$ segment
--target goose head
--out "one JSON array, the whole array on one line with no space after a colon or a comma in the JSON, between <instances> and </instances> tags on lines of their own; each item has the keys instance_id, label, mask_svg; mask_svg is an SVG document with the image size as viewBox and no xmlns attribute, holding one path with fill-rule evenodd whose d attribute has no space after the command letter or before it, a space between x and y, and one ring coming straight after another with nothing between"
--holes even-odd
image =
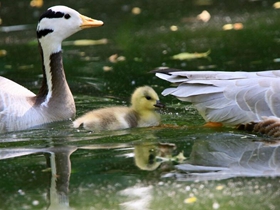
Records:
<instances>
[{"instance_id":1,"label":"goose head","mask_svg":"<svg viewBox=\"0 0 280 210\"><path fill-rule=\"evenodd\" d=\"M158 96L154 89L148 86L144 86L136 89L132 95L131 100L132 107L135 111L139 112L146 111L151 111L156 109L157 108L163 108L164 106L160 101Z\"/></svg>"},{"instance_id":2,"label":"goose head","mask_svg":"<svg viewBox=\"0 0 280 210\"><path fill-rule=\"evenodd\" d=\"M61 100L61 98L64 98L64 101L69 102L73 104L73 98L68 87L67 86L62 63L61 51L61 44L64 39L77 32L83 29L88 28L102 26L104 22L97 20L93 19L85 16L70 8L65 6L54 6L49 8L46 12L42 14L39 20L37 28L37 36L39 44L41 51L40 51L42 59L43 69L43 84L37 96L39 103L37 101L36 104L42 104L46 106L49 102L51 98L57 98L57 100ZM57 93L57 97L52 97L55 89ZM75 112L72 104L72 108L71 112ZM55 101L56 105L59 103Z\"/></svg>"},{"instance_id":3,"label":"goose head","mask_svg":"<svg viewBox=\"0 0 280 210\"><path fill-rule=\"evenodd\" d=\"M65 6L54 6L49 8L46 12L42 14L39 20L37 28L37 37L40 43L43 45L45 50L48 47L55 47L59 46L58 49L52 49L53 52L61 50L61 42L68 37L77 32L83 29L88 28L102 26L104 22L97 20L93 19L85 16L70 8Z\"/></svg>"}]
</instances>

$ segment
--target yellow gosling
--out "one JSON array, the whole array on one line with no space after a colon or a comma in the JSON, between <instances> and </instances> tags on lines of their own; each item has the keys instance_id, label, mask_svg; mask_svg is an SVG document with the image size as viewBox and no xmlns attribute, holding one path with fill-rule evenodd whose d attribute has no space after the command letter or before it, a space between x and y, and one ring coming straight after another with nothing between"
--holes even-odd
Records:
<instances>
[{"instance_id":1,"label":"yellow gosling","mask_svg":"<svg viewBox=\"0 0 280 210\"><path fill-rule=\"evenodd\" d=\"M131 107L120 107L122 106L104 108L91 111L76 119L73 123L74 128L82 127L88 130L98 131L107 130L118 130L136 127L146 127L155 126L159 125L161 120L160 115L156 110L158 108L163 108L164 106L159 100L157 93L151 87L147 86L143 86L137 88L134 92L131 97Z\"/></svg>"}]
</instances>

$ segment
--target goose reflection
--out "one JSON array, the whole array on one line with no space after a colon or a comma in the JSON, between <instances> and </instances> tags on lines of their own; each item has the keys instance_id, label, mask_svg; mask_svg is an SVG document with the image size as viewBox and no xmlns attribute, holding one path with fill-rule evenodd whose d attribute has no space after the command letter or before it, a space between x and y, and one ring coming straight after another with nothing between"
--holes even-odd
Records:
<instances>
[{"instance_id":1,"label":"goose reflection","mask_svg":"<svg viewBox=\"0 0 280 210\"><path fill-rule=\"evenodd\" d=\"M70 156L73 152L77 150L77 147L69 146L60 146L49 148L49 152L45 153L47 165L51 170L50 176L49 199L50 203L48 209L51 210L55 210L59 209L64 210L72 209L69 207L69 200L68 196L69 190L69 184L71 171L71 167Z\"/></svg>"},{"instance_id":2,"label":"goose reflection","mask_svg":"<svg viewBox=\"0 0 280 210\"><path fill-rule=\"evenodd\" d=\"M225 140L225 136L210 140L198 140L194 142L189 158L185 163L175 166L179 171L174 175L180 180L210 180L225 179L233 177L249 177L280 176L280 140L270 141L256 141L244 138L236 139L236 135L227 135ZM170 174L165 175L168 177L175 174ZM235 140L230 139L235 137Z\"/></svg>"},{"instance_id":3,"label":"goose reflection","mask_svg":"<svg viewBox=\"0 0 280 210\"><path fill-rule=\"evenodd\" d=\"M69 201L68 197L70 176L71 172L71 167L70 156L73 152L77 150L77 147L65 145L56 146L45 148L18 148L0 149L0 160L5 159L19 157L34 154L43 154L46 158L46 163L47 169L43 171L47 172L50 171L49 182L49 188L48 195L49 205L47 209L52 210L67 210L71 209L69 206Z\"/></svg>"}]
</instances>

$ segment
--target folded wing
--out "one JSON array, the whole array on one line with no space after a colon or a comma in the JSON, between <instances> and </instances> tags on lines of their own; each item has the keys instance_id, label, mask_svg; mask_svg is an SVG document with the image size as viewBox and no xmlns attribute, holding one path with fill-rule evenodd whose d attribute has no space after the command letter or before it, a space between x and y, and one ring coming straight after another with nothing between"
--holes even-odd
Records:
<instances>
[{"instance_id":1,"label":"folded wing","mask_svg":"<svg viewBox=\"0 0 280 210\"><path fill-rule=\"evenodd\" d=\"M280 117L280 71L246 72L222 72L206 71L202 72L186 71L169 71L164 70L164 73L156 73L156 76L162 79L175 84L175 87L165 89L162 93L164 95L174 95L180 100L193 103L199 112L207 122L220 122L226 125L235 125L261 121L263 116L273 116Z\"/></svg>"}]
</instances>

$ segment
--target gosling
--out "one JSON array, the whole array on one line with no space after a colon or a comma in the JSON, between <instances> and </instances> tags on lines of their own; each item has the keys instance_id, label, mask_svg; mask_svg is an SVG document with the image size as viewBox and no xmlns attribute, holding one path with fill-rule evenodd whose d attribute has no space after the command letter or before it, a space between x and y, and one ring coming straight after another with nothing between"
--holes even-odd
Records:
<instances>
[{"instance_id":1,"label":"gosling","mask_svg":"<svg viewBox=\"0 0 280 210\"><path fill-rule=\"evenodd\" d=\"M76 119L73 123L74 128L82 127L85 129L94 131L111 130L118 130L131 128L136 127L142 127L159 126L161 119L160 114L155 110L159 108L164 108L164 105L160 101L158 96L154 89L148 86L143 86L137 88L133 93L131 97L131 107L120 107L122 106L104 108L91 111Z\"/></svg>"}]
</instances>

